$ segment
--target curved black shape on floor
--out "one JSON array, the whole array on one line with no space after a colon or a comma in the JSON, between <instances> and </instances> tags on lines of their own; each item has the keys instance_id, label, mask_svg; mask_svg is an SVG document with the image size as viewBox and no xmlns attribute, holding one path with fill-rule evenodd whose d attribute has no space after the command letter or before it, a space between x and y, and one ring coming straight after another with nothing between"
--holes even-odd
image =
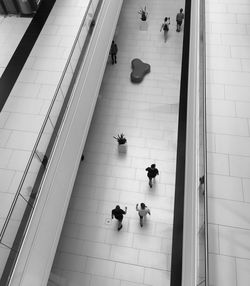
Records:
<instances>
[{"instance_id":1,"label":"curved black shape on floor","mask_svg":"<svg viewBox=\"0 0 250 286\"><path fill-rule=\"evenodd\" d=\"M172 245L171 275L171 286L181 286L182 282L182 260L183 238L184 201L185 181L185 168L186 146L186 134L187 112L188 90L188 79L189 57L190 29L191 0L186 0L185 7L185 21L182 58L181 83L180 88L179 118L178 127L177 153L176 170L175 192L174 213Z\"/></svg>"},{"instance_id":2,"label":"curved black shape on floor","mask_svg":"<svg viewBox=\"0 0 250 286\"><path fill-rule=\"evenodd\" d=\"M37 12L33 18L24 35L21 40L12 57L6 68L3 73L0 79L0 113L2 110L4 105L7 100L10 93L29 55L40 33L56 0L43 0Z\"/></svg>"}]
</instances>

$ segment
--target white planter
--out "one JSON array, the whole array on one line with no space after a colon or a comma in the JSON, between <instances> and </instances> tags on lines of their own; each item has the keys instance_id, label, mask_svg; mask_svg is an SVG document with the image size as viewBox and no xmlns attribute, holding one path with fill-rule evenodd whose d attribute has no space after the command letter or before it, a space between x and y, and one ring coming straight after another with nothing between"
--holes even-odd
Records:
<instances>
[{"instance_id":1,"label":"white planter","mask_svg":"<svg viewBox=\"0 0 250 286\"><path fill-rule=\"evenodd\" d=\"M148 29L148 25L147 21L142 21L141 19L140 24L140 30L143 31L147 31Z\"/></svg>"},{"instance_id":2,"label":"white planter","mask_svg":"<svg viewBox=\"0 0 250 286\"><path fill-rule=\"evenodd\" d=\"M127 151L127 143L123 144L118 144L118 152L121 153L126 153Z\"/></svg>"}]
</instances>

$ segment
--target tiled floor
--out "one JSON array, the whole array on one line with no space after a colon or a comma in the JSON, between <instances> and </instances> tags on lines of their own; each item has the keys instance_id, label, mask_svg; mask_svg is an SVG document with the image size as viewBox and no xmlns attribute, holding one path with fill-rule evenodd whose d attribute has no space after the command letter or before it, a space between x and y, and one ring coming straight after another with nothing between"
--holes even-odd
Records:
<instances>
[{"instance_id":1,"label":"tiled floor","mask_svg":"<svg viewBox=\"0 0 250 286\"><path fill-rule=\"evenodd\" d=\"M176 33L173 20L167 44L164 43L163 35L159 32L162 19L166 16L164 10L173 19L183 2L158 0L147 5L149 13L148 31L140 31L137 12L140 5L140 1L124 1L118 25L118 34L116 39L118 46L118 61L116 65L107 64L97 104L84 151L85 159L80 165L64 226L51 273L59 276L68 285L96 286L101 285L117 286L169 285L170 274L175 172L176 145L182 42L183 33ZM128 78L131 71L130 62L135 56L152 65L151 71L140 84L132 84ZM118 232L116 220L109 223L111 211L118 203L123 208L128 205L128 212L124 219L122 231ZM151 210L152 215L148 216L144 226L140 227L135 205L144 201ZM155 162L160 172L153 189L149 188L145 168ZM124 132L128 140L128 150L126 154L119 154L113 135Z\"/></svg>"},{"instance_id":2,"label":"tiled floor","mask_svg":"<svg viewBox=\"0 0 250 286\"><path fill-rule=\"evenodd\" d=\"M174 31L174 16L183 3L175 1L146 1L149 12L149 30L145 32L139 31L136 12L144 3L128 0L123 10L118 29L119 62L115 67L108 64L85 152L85 160L81 165L55 262L53 272L58 273L73 285L117 285L121 286L150 285L168 285L171 247L177 112L178 104L178 92L182 36ZM250 235L249 211L250 193L250 161L249 150L250 56L249 3L245 0L207 0L207 74L208 166L210 283L215 286L236 286L248 285L250 269L250 256L248 246ZM31 149L30 142L34 142L33 135L37 134L49 102L55 89L54 79L62 68L62 63L57 57L55 50L65 59L74 38L74 20L65 22L65 16L80 19L84 8L79 1L72 1L78 8L67 6L65 0L60 0L49 19L11 95L10 101L0 116L0 200L6 208L0 207L0 218L4 217L11 202L13 190L17 187L23 168ZM138 56L150 63L153 69L140 86L129 84L130 60ZM105 219L110 216L110 211L117 203L128 206L128 213L125 217L123 229L118 234L114 220L111 225L105 225ZM145 200L153 213L142 230L139 225L135 204ZM161 171L153 190L149 190L144 168L154 161ZM113 136L123 131L128 139L128 154L122 158L118 156ZM171 16L172 23L167 44L163 43L163 35L159 33L160 24L164 16ZM54 75L49 85L44 75L44 70ZM2 48L8 41L0 37L1 55L7 56ZM30 112L23 112L24 101ZM25 136L26 140L20 139L21 133ZM22 141L21 148L15 144ZM3 70L1 61L0 72Z\"/></svg>"},{"instance_id":3,"label":"tiled floor","mask_svg":"<svg viewBox=\"0 0 250 286\"><path fill-rule=\"evenodd\" d=\"M208 136L208 184L209 206L209 247L210 285L217 286L225 285L230 286L238 286L249 285L250 261L249 243L250 239L250 207L249 203L250 193L250 131L249 127L250 109L250 71L249 67L250 49L250 19L250 6L249 1L241 0L234 1L220 0L206 0L207 32L207 112Z\"/></svg>"}]
</instances>

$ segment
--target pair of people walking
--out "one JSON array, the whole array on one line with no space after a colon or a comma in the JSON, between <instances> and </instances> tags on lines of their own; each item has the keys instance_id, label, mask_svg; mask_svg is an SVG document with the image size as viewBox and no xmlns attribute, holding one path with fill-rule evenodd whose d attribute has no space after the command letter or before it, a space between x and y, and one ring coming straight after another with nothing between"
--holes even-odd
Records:
<instances>
[{"instance_id":1,"label":"pair of people walking","mask_svg":"<svg viewBox=\"0 0 250 286\"><path fill-rule=\"evenodd\" d=\"M123 215L125 215L127 212L127 207L125 207L125 210L122 210L118 204L115 209L112 210L111 217L113 220L114 216L118 221L118 231L120 231L121 230L123 226L122 227ZM139 204L136 204L136 211L138 211L138 213L140 220L140 226L143 227L143 220L146 216L147 214L151 215L151 213L148 207L143 203L141 203L139 208Z\"/></svg>"},{"instance_id":2,"label":"pair of people walking","mask_svg":"<svg viewBox=\"0 0 250 286\"><path fill-rule=\"evenodd\" d=\"M167 40L169 28L170 22L170 17L165 17L160 29L160 33L163 29L164 33L164 41L166 42ZM182 21L184 20L184 16L183 9L181 8L179 13L176 16L177 29L175 30L178 32L182 31L181 30Z\"/></svg>"}]
</instances>

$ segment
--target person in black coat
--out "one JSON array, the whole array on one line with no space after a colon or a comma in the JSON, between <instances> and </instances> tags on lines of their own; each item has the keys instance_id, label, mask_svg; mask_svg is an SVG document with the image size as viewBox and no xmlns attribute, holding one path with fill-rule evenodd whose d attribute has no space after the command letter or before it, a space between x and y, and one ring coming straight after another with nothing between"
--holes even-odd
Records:
<instances>
[{"instance_id":1,"label":"person in black coat","mask_svg":"<svg viewBox=\"0 0 250 286\"><path fill-rule=\"evenodd\" d=\"M152 187L152 179L156 177L156 176L160 174L159 173L158 169L157 169L155 164L150 165L152 166L146 168L145 170L147 171L147 175L149 179L149 185L151 189Z\"/></svg>"},{"instance_id":2,"label":"person in black coat","mask_svg":"<svg viewBox=\"0 0 250 286\"><path fill-rule=\"evenodd\" d=\"M120 231L122 227L123 214L124 216L127 212L127 207L125 207L125 211L121 209L119 205L117 205L115 209L112 210L111 217L113 220L114 216L118 221L118 231Z\"/></svg>"},{"instance_id":3,"label":"person in black coat","mask_svg":"<svg viewBox=\"0 0 250 286\"><path fill-rule=\"evenodd\" d=\"M110 52L111 57L112 61L112 65L113 64L117 63L117 57L116 57L118 50L117 44L113 41L112 42Z\"/></svg>"}]
</instances>

